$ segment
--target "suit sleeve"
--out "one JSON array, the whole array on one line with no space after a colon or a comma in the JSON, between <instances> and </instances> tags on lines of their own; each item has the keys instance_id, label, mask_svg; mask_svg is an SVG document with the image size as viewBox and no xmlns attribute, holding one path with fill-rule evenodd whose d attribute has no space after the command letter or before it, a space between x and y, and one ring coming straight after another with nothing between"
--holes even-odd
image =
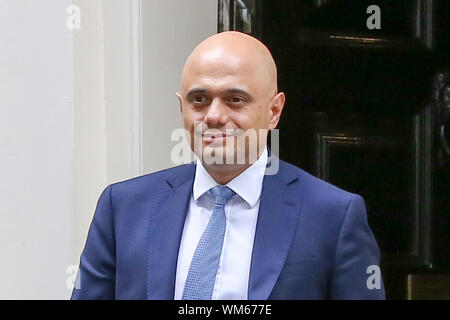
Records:
<instances>
[{"instance_id":1,"label":"suit sleeve","mask_svg":"<svg viewBox=\"0 0 450 320\"><path fill-rule=\"evenodd\" d=\"M115 299L115 242L111 198L111 186L108 186L103 192L99 198L92 222L90 226L86 243L80 259L80 263L74 290L71 297L72 300L99 299Z\"/></svg>"},{"instance_id":2,"label":"suit sleeve","mask_svg":"<svg viewBox=\"0 0 450 320\"><path fill-rule=\"evenodd\" d=\"M356 195L350 200L339 235L336 249L332 275L330 281L330 299L385 299L385 293L383 281L379 267L380 259L380 253L378 245L374 236L368 224L366 210L364 201L360 196Z\"/></svg>"}]
</instances>

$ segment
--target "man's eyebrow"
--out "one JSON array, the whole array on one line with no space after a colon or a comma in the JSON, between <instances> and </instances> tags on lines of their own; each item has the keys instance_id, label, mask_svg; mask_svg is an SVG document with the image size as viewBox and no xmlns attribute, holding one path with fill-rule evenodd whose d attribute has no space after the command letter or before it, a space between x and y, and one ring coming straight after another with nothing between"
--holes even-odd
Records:
<instances>
[{"instance_id":1,"label":"man's eyebrow","mask_svg":"<svg viewBox=\"0 0 450 320\"><path fill-rule=\"evenodd\" d=\"M209 92L205 89L199 88L194 88L190 90L189 90L186 95L187 97L191 96L195 94L201 94Z\"/></svg>"},{"instance_id":2,"label":"man's eyebrow","mask_svg":"<svg viewBox=\"0 0 450 320\"><path fill-rule=\"evenodd\" d=\"M251 97L251 95L246 91L242 89L236 88L232 88L225 90L225 93L228 94L238 94L243 95L247 97Z\"/></svg>"},{"instance_id":3,"label":"man's eyebrow","mask_svg":"<svg viewBox=\"0 0 450 320\"><path fill-rule=\"evenodd\" d=\"M244 96L248 98L252 98L252 95L243 89L237 88L229 88L224 91L224 94L228 95L232 94L236 94ZM186 94L186 97L188 97L192 96L196 94L203 94L208 93L210 92L206 89L200 88L192 88L194 89L190 89Z\"/></svg>"}]
</instances>

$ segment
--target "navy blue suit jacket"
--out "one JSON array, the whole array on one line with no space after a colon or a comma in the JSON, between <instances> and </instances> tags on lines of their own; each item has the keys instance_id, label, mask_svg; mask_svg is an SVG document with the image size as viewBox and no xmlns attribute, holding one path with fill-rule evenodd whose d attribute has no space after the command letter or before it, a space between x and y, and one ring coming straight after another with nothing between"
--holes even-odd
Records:
<instances>
[{"instance_id":1,"label":"navy blue suit jacket","mask_svg":"<svg viewBox=\"0 0 450 320\"><path fill-rule=\"evenodd\" d=\"M278 174L266 175L264 179L251 263L248 291L248 298L253 300L260 299L385 299L383 280L379 289L375 288L369 289L367 267L379 264L380 253L377 243L368 225L364 201L360 196L342 190L309 174L301 169L280 160ZM78 289L73 290L71 299L173 299L178 251L193 186L196 164L187 164L110 185L103 192L99 200L80 261Z\"/></svg>"}]
</instances>

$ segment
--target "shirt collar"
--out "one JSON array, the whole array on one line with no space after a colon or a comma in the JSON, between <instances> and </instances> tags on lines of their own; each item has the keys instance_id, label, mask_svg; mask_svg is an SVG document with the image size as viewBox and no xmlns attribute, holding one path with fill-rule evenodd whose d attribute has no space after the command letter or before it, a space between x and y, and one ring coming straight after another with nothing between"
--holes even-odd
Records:
<instances>
[{"instance_id":1,"label":"shirt collar","mask_svg":"<svg viewBox=\"0 0 450 320\"><path fill-rule=\"evenodd\" d=\"M226 185L242 198L250 207L254 207L259 200L262 189L263 180L268 158L267 148L265 148L263 152L256 162L254 163L239 175L229 182ZM205 193L218 184L210 175L206 170L200 160L197 158L196 164L196 169L193 187L193 195L195 202Z\"/></svg>"}]
</instances>

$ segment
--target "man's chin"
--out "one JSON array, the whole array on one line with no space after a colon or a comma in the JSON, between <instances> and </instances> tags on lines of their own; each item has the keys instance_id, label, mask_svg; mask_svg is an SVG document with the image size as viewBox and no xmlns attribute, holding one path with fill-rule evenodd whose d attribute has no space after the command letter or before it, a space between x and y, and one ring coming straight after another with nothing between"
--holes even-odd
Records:
<instances>
[{"instance_id":1,"label":"man's chin","mask_svg":"<svg viewBox=\"0 0 450 320\"><path fill-rule=\"evenodd\" d=\"M204 165L213 166L217 167L222 166L226 169L227 168L232 168L237 166L241 166L245 164L245 159L237 159L237 154L236 150L232 149L228 149L222 145L216 144L211 143L204 146L202 150L197 150L196 154L200 159Z\"/></svg>"},{"instance_id":2,"label":"man's chin","mask_svg":"<svg viewBox=\"0 0 450 320\"><path fill-rule=\"evenodd\" d=\"M246 167L246 165L242 164L219 164L215 163L209 164L203 163L203 166L215 172L235 172L235 171Z\"/></svg>"}]
</instances>

